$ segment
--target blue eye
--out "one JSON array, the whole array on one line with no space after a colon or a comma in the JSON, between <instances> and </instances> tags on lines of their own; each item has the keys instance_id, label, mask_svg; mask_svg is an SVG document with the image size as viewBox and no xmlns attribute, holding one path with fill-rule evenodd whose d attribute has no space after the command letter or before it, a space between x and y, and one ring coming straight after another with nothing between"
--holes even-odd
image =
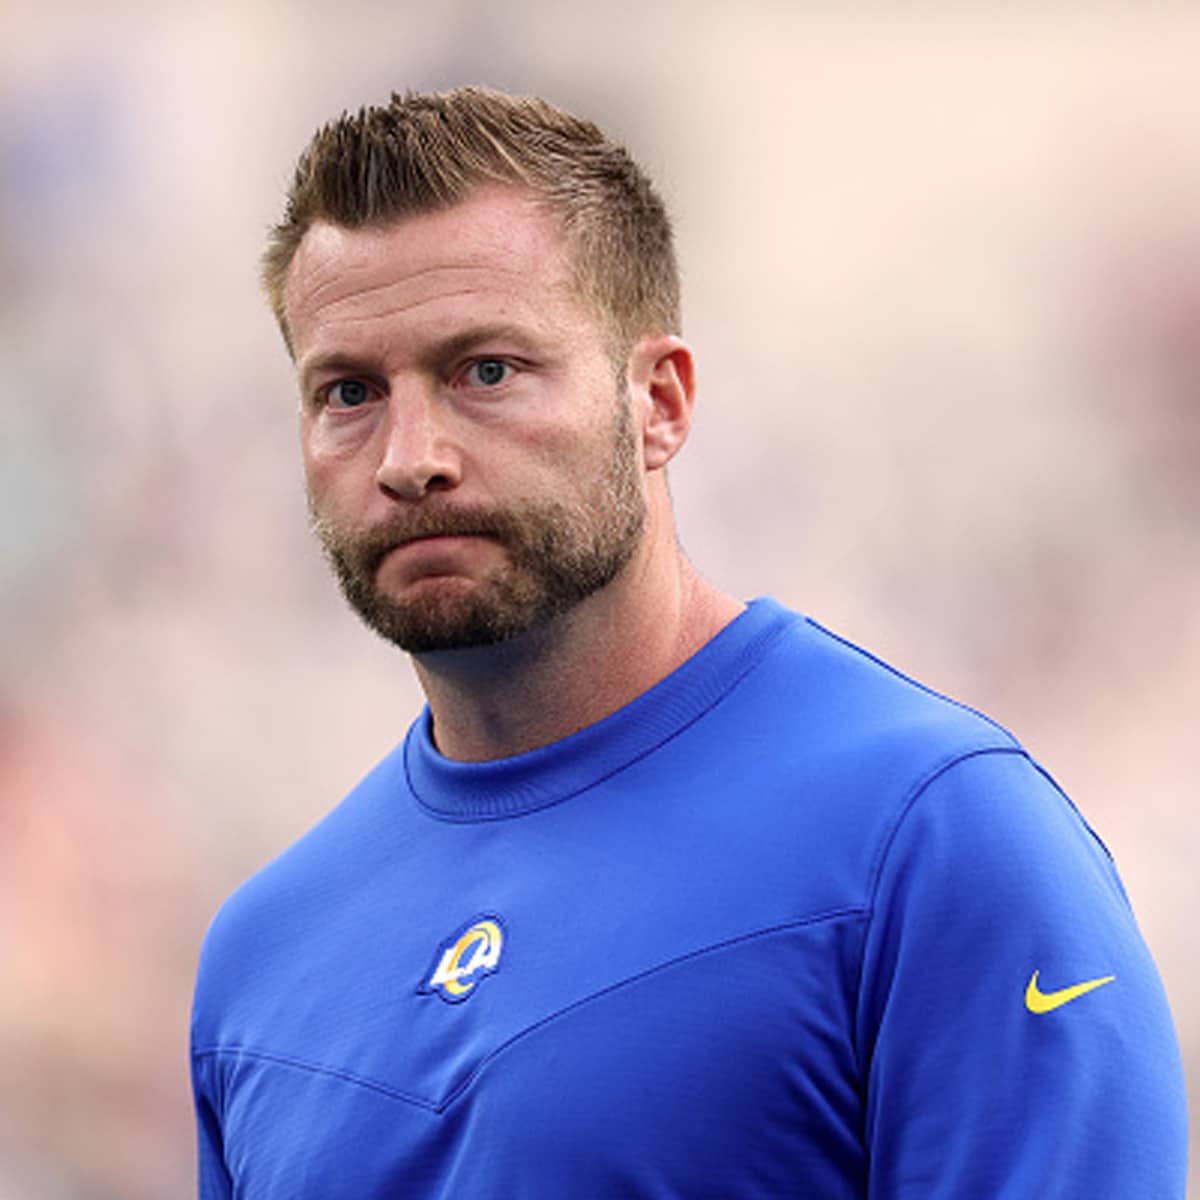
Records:
<instances>
[{"instance_id":1,"label":"blue eye","mask_svg":"<svg viewBox=\"0 0 1200 1200\"><path fill-rule=\"evenodd\" d=\"M469 368L467 374L467 379L469 383L488 388L497 386L506 380L512 369L508 363L499 359L481 359Z\"/></svg>"},{"instance_id":2,"label":"blue eye","mask_svg":"<svg viewBox=\"0 0 1200 1200\"><path fill-rule=\"evenodd\" d=\"M327 390L327 401L332 408L356 408L367 402L370 398L370 390L366 384L360 380L349 379L336 382Z\"/></svg>"}]
</instances>

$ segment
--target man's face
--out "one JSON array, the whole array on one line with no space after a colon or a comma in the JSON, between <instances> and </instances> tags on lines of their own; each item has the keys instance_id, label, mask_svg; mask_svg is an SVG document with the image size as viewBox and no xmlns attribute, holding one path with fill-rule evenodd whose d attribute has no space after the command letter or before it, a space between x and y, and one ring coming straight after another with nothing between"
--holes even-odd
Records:
<instances>
[{"instance_id":1,"label":"man's face","mask_svg":"<svg viewBox=\"0 0 1200 1200\"><path fill-rule=\"evenodd\" d=\"M302 442L312 521L348 601L370 627L412 653L495 644L542 624L609 584L635 553L646 518L640 445L602 326L571 289L568 259L553 220L522 192L494 187L442 212L414 216L383 228L349 230L320 223L307 232L289 272L285 302L302 395Z\"/></svg>"}]
</instances>

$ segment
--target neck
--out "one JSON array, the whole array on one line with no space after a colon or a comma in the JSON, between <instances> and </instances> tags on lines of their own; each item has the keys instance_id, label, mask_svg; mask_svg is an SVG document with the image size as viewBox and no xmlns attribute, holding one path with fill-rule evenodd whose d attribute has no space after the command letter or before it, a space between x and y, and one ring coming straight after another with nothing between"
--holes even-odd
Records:
<instances>
[{"instance_id":1,"label":"neck","mask_svg":"<svg viewBox=\"0 0 1200 1200\"><path fill-rule=\"evenodd\" d=\"M705 582L676 549L669 569L654 571L636 558L617 580L554 621L497 646L423 655L413 661L430 705L436 744L444 756L461 761L483 761L515 755L560 739L598 721L627 704L681 665L743 609L741 603Z\"/></svg>"}]
</instances>

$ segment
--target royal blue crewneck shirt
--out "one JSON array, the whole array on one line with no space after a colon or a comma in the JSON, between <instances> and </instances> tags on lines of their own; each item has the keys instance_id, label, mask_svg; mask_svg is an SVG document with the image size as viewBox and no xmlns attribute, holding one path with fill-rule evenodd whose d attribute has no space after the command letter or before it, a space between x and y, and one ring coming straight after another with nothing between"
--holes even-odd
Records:
<instances>
[{"instance_id":1,"label":"royal blue crewneck shirt","mask_svg":"<svg viewBox=\"0 0 1200 1200\"><path fill-rule=\"evenodd\" d=\"M313 1200L475 1197L514 1200L810 1197L831 1200L1015 1197L1183 1197L1187 1134L1180 1057L1163 991L1107 851L1070 802L1006 731L770 600L757 601L666 679L605 720L551 745L495 763L454 763L436 751L426 710L403 740L323 822L234 893L214 921L201 956L191 1046L204 1200Z\"/></svg>"}]
</instances>

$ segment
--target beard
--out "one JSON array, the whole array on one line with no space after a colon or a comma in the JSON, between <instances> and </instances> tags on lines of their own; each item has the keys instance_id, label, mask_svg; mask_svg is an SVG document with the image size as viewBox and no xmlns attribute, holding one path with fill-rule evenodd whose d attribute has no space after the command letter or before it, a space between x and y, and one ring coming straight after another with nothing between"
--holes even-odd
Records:
<instances>
[{"instance_id":1,"label":"beard","mask_svg":"<svg viewBox=\"0 0 1200 1200\"><path fill-rule=\"evenodd\" d=\"M368 627L388 641L413 654L500 644L562 615L612 582L631 559L645 527L646 508L640 485L640 470L628 401L622 395L610 437L607 460L589 491L574 501L524 502L505 507L420 504L397 512L384 524L360 535L338 528L319 510L310 492L310 521L347 602ZM484 536L504 547L506 561L464 593L445 589L405 601L389 595L376 583L380 566L389 552L413 538L458 535Z\"/></svg>"}]
</instances>

